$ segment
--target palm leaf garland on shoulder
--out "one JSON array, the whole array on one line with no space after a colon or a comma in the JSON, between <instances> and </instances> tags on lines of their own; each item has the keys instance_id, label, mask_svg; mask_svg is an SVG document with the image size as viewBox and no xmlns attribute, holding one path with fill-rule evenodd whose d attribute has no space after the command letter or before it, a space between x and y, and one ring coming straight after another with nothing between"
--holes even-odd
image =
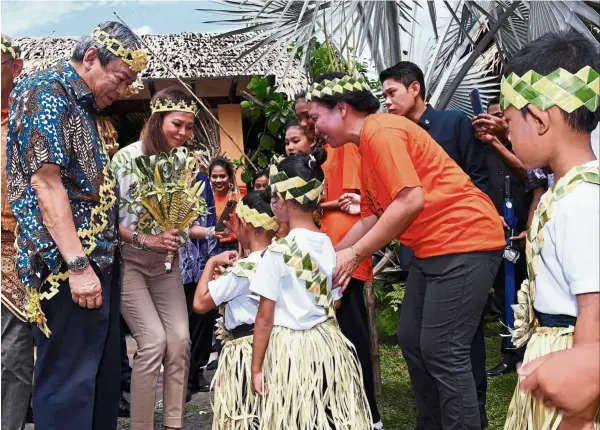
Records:
<instances>
[{"instance_id":1,"label":"palm leaf garland on shoulder","mask_svg":"<svg viewBox=\"0 0 600 430\"><path fill-rule=\"evenodd\" d=\"M152 156L144 156L136 158L134 162L138 178L138 186L133 195L147 210L152 221L144 218L144 222L152 222L162 231L177 229L181 232L190 226L192 222L201 216L205 216L208 212L205 200L201 197L206 185L203 181L197 181L199 166L197 158L185 148L175 148L168 154L163 154ZM167 272L171 272L174 254L169 252L165 258L165 268Z\"/></svg>"},{"instance_id":2,"label":"palm leaf garland on shoulder","mask_svg":"<svg viewBox=\"0 0 600 430\"><path fill-rule=\"evenodd\" d=\"M318 264L312 260L309 253L300 249L295 241L284 238L271 244L268 249L274 252L282 254L285 263L294 269L298 278L305 281L307 290L313 293L315 297L315 301L317 305L324 307L329 317L335 317L335 311L330 293L327 286L327 276L320 271Z\"/></svg>"}]
</instances>

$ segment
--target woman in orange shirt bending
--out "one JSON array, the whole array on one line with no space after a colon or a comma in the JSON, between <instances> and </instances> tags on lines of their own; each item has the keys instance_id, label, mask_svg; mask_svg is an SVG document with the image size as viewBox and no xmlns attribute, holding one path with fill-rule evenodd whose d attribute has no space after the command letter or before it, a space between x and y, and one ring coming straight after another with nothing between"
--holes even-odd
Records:
<instances>
[{"instance_id":1,"label":"woman in orange shirt bending","mask_svg":"<svg viewBox=\"0 0 600 430\"><path fill-rule=\"evenodd\" d=\"M334 148L351 145L358 148L361 158L361 218L336 247L337 257L334 285L347 286L353 273L361 261L396 238L414 251L400 317L399 340L408 365L418 410L418 428L435 429L480 429L480 418L469 354L471 342L481 317L488 293L500 263L505 242L501 221L490 199L476 187L462 170L424 130L406 118L377 112L380 107L379 101L370 91L364 79L331 72L318 78L308 91L310 115L318 131L327 135L329 143Z\"/></svg>"},{"instance_id":2,"label":"woman in orange shirt bending","mask_svg":"<svg viewBox=\"0 0 600 430\"><path fill-rule=\"evenodd\" d=\"M319 229L328 236L335 247L359 219L359 215L350 215L342 211L339 198L345 193L356 193L360 188L360 158L357 147L349 145L336 149L325 143L322 148L327 152L327 159L322 166L325 176L323 201L320 205L322 212ZM375 399L370 342L367 313L363 294L364 282L373 280L371 259L367 258L359 266L353 275L349 285L342 297L336 316L342 333L354 344L362 368L364 387L371 411L374 429L383 428ZM296 113L300 122L289 125L286 131L285 146L287 156L296 153L312 153L316 143L314 123L306 118L307 103L300 94L296 99Z\"/></svg>"}]
</instances>

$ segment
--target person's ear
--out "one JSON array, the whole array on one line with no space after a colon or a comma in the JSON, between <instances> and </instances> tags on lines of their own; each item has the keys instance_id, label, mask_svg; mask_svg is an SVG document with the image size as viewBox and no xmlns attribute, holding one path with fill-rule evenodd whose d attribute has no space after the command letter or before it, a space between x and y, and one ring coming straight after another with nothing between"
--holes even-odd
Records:
<instances>
[{"instance_id":1,"label":"person's ear","mask_svg":"<svg viewBox=\"0 0 600 430\"><path fill-rule=\"evenodd\" d=\"M342 103L338 103L337 108L339 109L341 117L344 119L348 111L347 106L348 105L344 102L340 102Z\"/></svg>"},{"instance_id":2,"label":"person's ear","mask_svg":"<svg viewBox=\"0 0 600 430\"><path fill-rule=\"evenodd\" d=\"M420 83L417 81L415 81L410 84L410 89L412 92L412 96L416 98L417 97L420 95Z\"/></svg>"},{"instance_id":3,"label":"person's ear","mask_svg":"<svg viewBox=\"0 0 600 430\"><path fill-rule=\"evenodd\" d=\"M551 118L549 112L551 110L545 111L541 110L533 104L528 104L527 107L528 113L528 117L526 119L534 129L538 136L541 136L548 132ZM550 109L555 109L558 111L558 107L554 107Z\"/></svg>"},{"instance_id":4,"label":"person's ear","mask_svg":"<svg viewBox=\"0 0 600 430\"><path fill-rule=\"evenodd\" d=\"M21 73L23 68L23 60L19 58L17 59L16 59L11 62L11 66L13 70L13 76L14 78L18 77Z\"/></svg>"},{"instance_id":5,"label":"person's ear","mask_svg":"<svg viewBox=\"0 0 600 430\"><path fill-rule=\"evenodd\" d=\"M84 55L83 62L84 65L86 70L87 71L91 70L92 66L96 59L98 59L98 50L97 48L92 46L93 47L88 48L88 49Z\"/></svg>"}]
</instances>

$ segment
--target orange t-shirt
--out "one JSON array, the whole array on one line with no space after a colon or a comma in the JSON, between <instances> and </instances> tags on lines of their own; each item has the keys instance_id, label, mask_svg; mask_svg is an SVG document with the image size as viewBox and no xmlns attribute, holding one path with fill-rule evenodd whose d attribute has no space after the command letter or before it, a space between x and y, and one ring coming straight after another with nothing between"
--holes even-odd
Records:
<instances>
[{"instance_id":1,"label":"orange t-shirt","mask_svg":"<svg viewBox=\"0 0 600 430\"><path fill-rule=\"evenodd\" d=\"M348 144L338 148L333 148L327 144L323 147L327 153L327 158L322 167L325 174L324 202L328 202L339 198L342 194L360 189L360 173L361 159L357 146L353 144ZM350 215L338 210L324 210L321 220L321 229L331 240L334 246L340 242L360 217L356 215ZM369 281L373 280L372 262L370 258L366 258L358 267L352 277L364 281Z\"/></svg>"},{"instance_id":2,"label":"orange t-shirt","mask_svg":"<svg viewBox=\"0 0 600 430\"><path fill-rule=\"evenodd\" d=\"M223 197L218 196L215 192L214 196L216 213L216 217L217 223L220 218L230 197L235 199L235 195L228 194ZM231 234L225 238L219 241L222 243L229 243L237 240L235 232L236 222L235 209L230 218L229 223L232 230Z\"/></svg>"},{"instance_id":3,"label":"orange t-shirt","mask_svg":"<svg viewBox=\"0 0 600 430\"><path fill-rule=\"evenodd\" d=\"M367 117L363 127L359 149L362 160L361 215L365 217L375 214L381 216L401 190L408 187L422 187L424 196L424 209L404 232L399 237L400 241L411 248L418 258L477 251L501 250L506 244L501 220L490 199L472 183L470 179L425 130L406 118L390 114L375 114Z\"/></svg>"}]
</instances>

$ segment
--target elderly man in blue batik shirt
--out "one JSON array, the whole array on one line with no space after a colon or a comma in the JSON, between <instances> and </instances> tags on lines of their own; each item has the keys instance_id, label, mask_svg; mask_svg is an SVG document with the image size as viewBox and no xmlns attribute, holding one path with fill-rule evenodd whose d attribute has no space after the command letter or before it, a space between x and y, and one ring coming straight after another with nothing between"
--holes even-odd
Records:
<instances>
[{"instance_id":1,"label":"elderly man in blue batik shirt","mask_svg":"<svg viewBox=\"0 0 600 430\"><path fill-rule=\"evenodd\" d=\"M37 324L33 329L37 352L34 375L35 430L116 430L119 395L119 310L120 291L117 284L112 284L114 257L118 244L116 225L118 210L116 183L108 155L100 139L96 123L96 113L124 95L146 64L145 52L141 51L138 39L129 29L119 23L107 22L77 42L71 57L54 66L29 76L16 86L11 95L7 148L8 197L17 222L17 266L20 280L28 289L28 317Z\"/></svg>"},{"instance_id":2,"label":"elderly man in blue batik shirt","mask_svg":"<svg viewBox=\"0 0 600 430\"><path fill-rule=\"evenodd\" d=\"M189 320L190 339L191 343L189 378L188 376L187 402L195 392L208 391L209 384L204 377L202 368L208 363L212 348L212 340L216 316L214 312L199 314L193 311L193 300L196 288L207 261L219 252L219 242L217 238L202 240L193 239L186 242L185 246L180 249L180 265L186 298ZM213 227L217 224L214 197L208 176L200 172L197 179L205 183L203 196L209 209L209 214L196 220L196 224L205 227Z\"/></svg>"},{"instance_id":3,"label":"elderly man in blue batik shirt","mask_svg":"<svg viewBox=\"0 0 600 430\"><path fill-rule=\"evenodd\" d=\"M462 112L437 110L425 103L425 95L426 91L423 72L415 63L403 61L383 71L380 75L386 107L389 113L403 116L419 125L428 132L431 136L462 169L476 186L484 192L488 192L489 180L485 147L475 136L470 119ZM482 324L476 332L471 347L471 361L477 393L482 428L487 427L487 418L485 408L487 384L485 369L485 342ZM414 388L416 393L430 399L430 404L427 409L437 408L436 397L429 395L437 389L430 378L411 375L411 379L420 386ZM405 250L400 254L403 265L413 254ZM427 418L420 416L418 425Z\"/></svg>"}]
</instances>

